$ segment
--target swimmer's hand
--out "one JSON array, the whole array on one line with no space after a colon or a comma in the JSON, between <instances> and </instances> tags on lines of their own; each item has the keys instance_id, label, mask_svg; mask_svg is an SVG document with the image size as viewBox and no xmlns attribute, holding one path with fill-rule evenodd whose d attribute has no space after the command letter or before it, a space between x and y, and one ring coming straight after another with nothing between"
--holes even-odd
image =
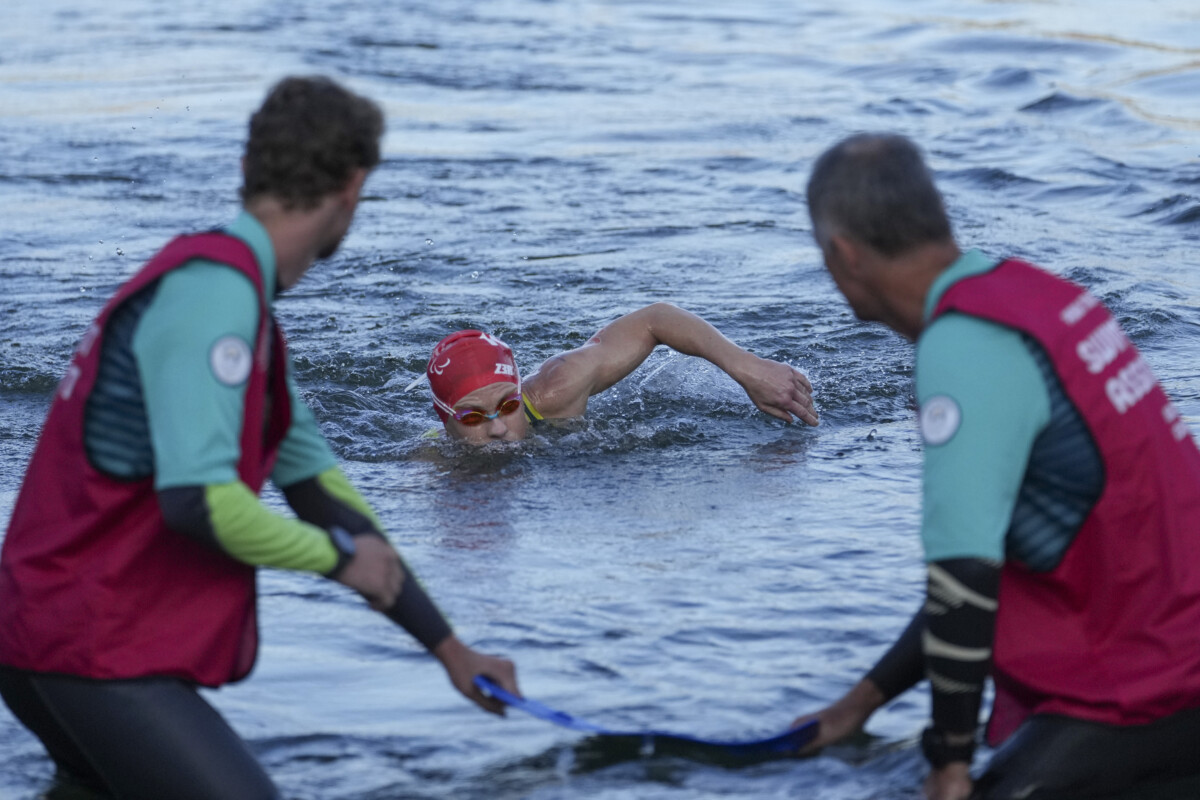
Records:
<instances>
[{"instance_id":1,"label":"swimmer's hand","mask_svg":"<svg viewBox=\"0 0 1200 800\"><path fill-rule=\"evenodd\" d=\"M459 692L488 712L503 716L505 712L505 706L501 701L482 692L474 683L476 675L484 675L505 690L517 696L521 696L516 680L514 663L506 659L480 653L466 646L452 633L433 649L433 653L443 665L451 682Z\"/></svg>"},{"instance_id":2,"label":"swimmer's hand","mask_svg":"<svg viewBox=\"0 0 1200 800\"><path fill-rule=\"evenodd\" d=\"M764 412L788 422L792 421L793 416L812 426L818 425L818 417L813 403L811 383L801 372L783 363L759 357L743 350L744 356L739 358L737 365L727 371L743 388L755 406Z\"/></svg>"},{"instance_id":3,"label":"swimmer's hand","mask_svg":"<svg viewBox=\"0 0 1200 800\"><path fill-rule=\"evenodd\" d=\"M939 769L932 769L924 783L924 795L929 800L965 800L970 797L973 788L968 762L952 762Z\"/></svg>"},{"instance_id":4,"label":"swimmer's hand","mask_svg":"<svg viewBox=\"0 0 1200 800\"><path fill-rule=\"evenodd\" d=\"M799 755L810 755L861 730L873 712L884 703L884 695L872 681L863 679L846 694L831 705L815 713L799 717L792 723L795 728L814 719L819 721L818 736L798 752Z\"/></svg>"},{"instance_id":5,"label":"swimmer's hand","mask_svg":"<svg viewBox=\"0 0 1200 800\"><path fill-rule=\"evenodd\" d=\"M371 534L355 536L355 554L335 576L337 581L353 589L363 596L374 610L384 611L392 607L399 596L405 576L398 554L382 536Z\"/></svg>"}]
</instances>

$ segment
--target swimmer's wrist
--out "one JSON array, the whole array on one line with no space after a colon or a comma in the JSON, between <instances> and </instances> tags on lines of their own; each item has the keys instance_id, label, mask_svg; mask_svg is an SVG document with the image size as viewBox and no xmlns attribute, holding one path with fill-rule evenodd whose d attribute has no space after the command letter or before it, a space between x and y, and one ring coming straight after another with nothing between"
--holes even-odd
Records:
<instances>
[{"instance_id":1,"label":"swimmer's wrist","mask_svg":"<svg viewBox=\"0 0 1200 800\"><path fill-rule=\"evenodd\" d=\"M736 344L726 341L727 347L726 352L709 359L738 383L743 386L751 375L753 365L759 358Z\"/></svg>"}]
</instances>

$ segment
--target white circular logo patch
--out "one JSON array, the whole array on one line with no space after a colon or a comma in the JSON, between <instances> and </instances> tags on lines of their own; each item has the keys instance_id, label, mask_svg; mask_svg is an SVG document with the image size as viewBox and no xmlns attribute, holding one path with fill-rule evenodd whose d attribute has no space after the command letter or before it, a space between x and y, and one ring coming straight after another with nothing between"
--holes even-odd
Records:
<instances>
[{"instance_id":1,"label":"white circular logo patch","mask_svg":"<svg viewBox=\"0 0 1200 800\"><path fill-rule=\"evenodd\" d=\"M928 399L921 407L920 416L920 428L925 443L931 446L946 444L954 435L961 424L961 411L956 401L947 395L938 395Z\"/></svg>"},{"instance_id":2,"label":"white circular logo patch","mask_svg":"<svg viewBox=\"0 0 1200 800\"><path fill-rule=\"evenodd\" d=\"M219 382L228 386L236 386L246 381L252 368L252 356L250 347L241 337L230 335L220 339L214 344L210 353L210 365L214 375Z\"/></svg>"}]
</instances>

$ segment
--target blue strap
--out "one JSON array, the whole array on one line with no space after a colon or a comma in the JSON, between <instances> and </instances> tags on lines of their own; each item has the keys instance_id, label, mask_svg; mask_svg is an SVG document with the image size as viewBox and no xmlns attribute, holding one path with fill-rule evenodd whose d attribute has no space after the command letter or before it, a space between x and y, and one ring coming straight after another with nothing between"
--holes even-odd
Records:
<instances>
[{"instance_id":1,"label":"blue strap","mask_svg":"<svg viewBox=\"0 0 1200 800\"><path fill-rule=\"evenodd\" d=\"M480 690L509 706L525 712L535 717L572 730L610 737L635 737L642 740L644 749L653 750L655 743L671 743L719 749L732 756L755 758L792 756L815 738L818 732L818 722L814 720L804 725L765 739L735 741L707 739L653 730L633 732L613 731L599 725L551 708L541 703L513 695L483 675L475 677L474 682Z\"/></svg>"}]
</instances>

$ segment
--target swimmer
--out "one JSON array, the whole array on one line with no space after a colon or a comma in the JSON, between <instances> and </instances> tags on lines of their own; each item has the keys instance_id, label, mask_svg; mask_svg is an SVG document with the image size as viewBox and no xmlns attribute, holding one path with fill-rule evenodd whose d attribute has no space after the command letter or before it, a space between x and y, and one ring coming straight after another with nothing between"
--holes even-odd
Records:
<instances>
[{"instance_id":1,"label":"swimmer","mask_svg":"<svg viewBox=\"0 0 1200 800\"><path fill-rule=\"evenodd\" d=\"M622 316L597 332L583 346L548 358L534 375L522 380L511 349L498 338L476 330L463 330L447 336L435 346L425 373L432 391L434 408L450 437L473 444L521 440L543 420L579 417L585 413L589 398L613 386L634 371L659 344L710 361L739 383L759 410L790 423L794 417L814 427L818 422L807 377L786 364L756 356L734 344L703 319L673 305L659 302Z\"/></svg>"}]
</instances>

